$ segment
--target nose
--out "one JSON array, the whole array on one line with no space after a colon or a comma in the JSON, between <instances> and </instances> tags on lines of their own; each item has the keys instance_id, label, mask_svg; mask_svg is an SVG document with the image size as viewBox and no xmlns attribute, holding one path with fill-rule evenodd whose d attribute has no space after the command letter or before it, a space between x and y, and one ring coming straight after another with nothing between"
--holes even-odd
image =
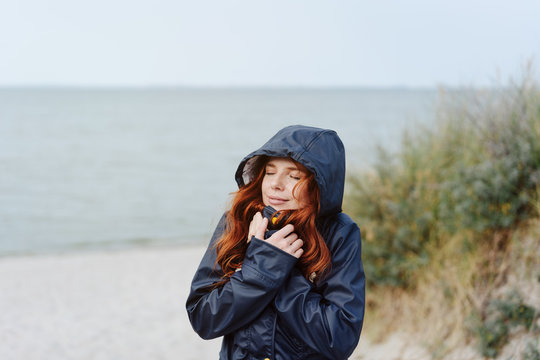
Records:
<instances>
[{"instance_id":1,"label":"nose","mask_svg":"<svg viewBox=\"0 0 540 360\"><path fill-rule=\"evenodd\" d=\"M279 174L273 177L271 185L272 189L282 190L284 187L283 175Z\"/></svg>"}]
</instances>

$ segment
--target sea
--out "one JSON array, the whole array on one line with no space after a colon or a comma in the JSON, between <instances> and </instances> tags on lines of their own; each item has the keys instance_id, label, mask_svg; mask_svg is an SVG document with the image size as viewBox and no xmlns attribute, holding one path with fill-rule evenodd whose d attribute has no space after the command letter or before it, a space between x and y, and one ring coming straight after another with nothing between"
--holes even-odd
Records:
<instances>
[{"instance_id":1,"label":"sea","mask_svg":"<svg viewBox=\"0 0 540 360\"><path fill-rule=\"evenodd\" d=\"M369 169L377 158L378 147L397 155L404 133L435 122L439 94L436 89L387 89L349 88L307 89L273 88L251 89L224 88L0 88L0 256L122 249L149 246L206 245L220 216L227 208L231 193L237 189L233 176L241 158L260 146L282 127L296 123L336 130L346 147L348 175Z\"/></svg>"}]
</instances>

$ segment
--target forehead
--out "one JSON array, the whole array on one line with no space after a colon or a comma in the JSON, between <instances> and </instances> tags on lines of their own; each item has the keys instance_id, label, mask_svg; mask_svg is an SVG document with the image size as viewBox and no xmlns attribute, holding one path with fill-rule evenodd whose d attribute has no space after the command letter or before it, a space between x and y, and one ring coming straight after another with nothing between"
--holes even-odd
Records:
<instances>
[{"instance_id":1,"label":"forehead","mask_svg":"<svg viewBox=\"0 0 540 360\"><path fill-rule=\"evenodd\" d=\"M291 159L287 158L272 158L268 161L267 166L281 167L286 168L298 169L298 167Z\"/></svg>"}]
</instances>

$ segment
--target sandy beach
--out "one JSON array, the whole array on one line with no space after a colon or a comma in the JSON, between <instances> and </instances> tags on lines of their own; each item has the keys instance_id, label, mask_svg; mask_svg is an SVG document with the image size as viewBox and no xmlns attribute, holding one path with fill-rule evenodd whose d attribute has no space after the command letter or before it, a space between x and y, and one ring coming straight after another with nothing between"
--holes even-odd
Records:
<instances>
[{"instance_id":1,"label":"sandy beach","mask_svg":"<svg viewBox=\"0 0 540 360\"><path fill-rule=\"evenodd\" d=\"M0 332L0 358L5 360L72 359L216 359L221 340L203 341L193 331L186 316L185 305L191 279L204 249L200 246L162 249L142 249L103 253L92 253L14 257L0 259Z\"/></svg>"},{"instance_id":2,"label":"sandy beach","mask_svg":"<svg viewBox=\"0 0 540 360\"><path fill-rule=\"evenodd\" d=\"M217 359L221 340L206 341L199 338L191 328L184 308L192 276L205 249L201 247L178 247L125 250L104 253L94 252L71 254L7 257L0 259L0 360L57 360L66 359L98 360L198 359ZM376 360L401 358L406 351L397 337L389 344L372 346L363 338L352 359ZM413 351L411 358L421 358L420 353Z\"/></svg>"}]
</instances>

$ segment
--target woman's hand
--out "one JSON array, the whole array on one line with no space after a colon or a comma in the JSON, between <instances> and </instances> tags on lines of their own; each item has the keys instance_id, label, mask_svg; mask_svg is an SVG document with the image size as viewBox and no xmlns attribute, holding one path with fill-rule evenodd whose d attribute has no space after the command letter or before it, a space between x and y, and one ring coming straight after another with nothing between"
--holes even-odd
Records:
<instances>
[{"instance_id":1,"label":"woman's hand","mask_svg":"<svg viewBox=\"0 0 540 360\"><path fill-rule=\"evenodd\" d=\"M297 234L293 232L295 227L291 224L288 224L268 238L269 239L264 240L264 234L267 228L268 223L268 219L264 218L260 212L257 212L250 223L248 235L248 243L251 239L254 236L259 239L266 241L272 245L277 247L295 257L298 258L303 254L303 248L302 250L303 240L299 239Z\"/></svg>"},{"instance_id":2,"label":"woman's hand","mask_svg":"<svg viewBox=\"0 0 540 360\"><path fill-rule=\"evenodd\" d=\"M299 258L303 253L302 244L303 246L303 240L299 239L297 234L293 232L295 227L291 224L287 224L281 229L273 234L270 238L266 239L266 241L275 246L297 258Z\"/></svg>"},{"instance_id":3,"label":"woman's hand","mask_svg":"<svg viewBox=\"0 0 540 360\"><path fill-rule=\"evenodd\" d=\"M250 242L252 237L254 236L259 239L264 240L264 234L267 228L268 223L268 219L263 217L261 213L262 212L257 212L254 216L249 226L248 237L247 241Z\"/></svg>"}]
</instances>

